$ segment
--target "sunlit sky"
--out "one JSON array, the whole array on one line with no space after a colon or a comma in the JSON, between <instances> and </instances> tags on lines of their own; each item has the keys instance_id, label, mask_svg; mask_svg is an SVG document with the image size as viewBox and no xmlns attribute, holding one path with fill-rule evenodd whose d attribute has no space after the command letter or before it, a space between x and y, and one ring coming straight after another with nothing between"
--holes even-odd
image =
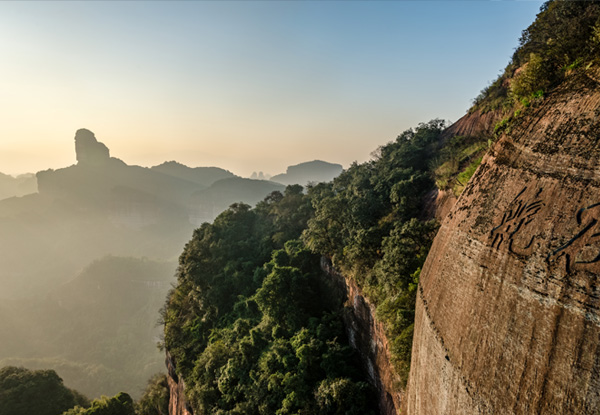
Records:
<instances>
[{"instance_id":1,"label":"sunlit sky","mask_svg":"<svg viewBox=\"0 0 600 415\"><path fill-rule=\"evenodd\" d=\"M111 149L111 155L131 164L151 166L173 159L190 166L220 166L245 177L258 170L271 174L284 173L286 166L317 159L348 165L370 159L370 153L408 128L437 117L455 121L465 113L474 97L507 65L522 31L533 21L542 2L538 1L444 1L179 1L86 1L0 2L0 172L15 174L64 167L75 163L73 136L78 128L88 128Z\"/></svg>"}]
</instances>

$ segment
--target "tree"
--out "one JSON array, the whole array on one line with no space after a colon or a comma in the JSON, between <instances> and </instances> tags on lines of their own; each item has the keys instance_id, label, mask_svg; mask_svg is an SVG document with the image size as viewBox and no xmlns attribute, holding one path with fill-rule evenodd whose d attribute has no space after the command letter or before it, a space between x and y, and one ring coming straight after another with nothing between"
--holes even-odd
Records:
<instances>
[{"instance_id":1,"label":"tree","mask_svg":"<svg viewBox=\"0 0 600 415\"><path fill-rule=\"evenodd\" d=\"M39 370L33 371L20 367L9 366L0 369L0 415L21 415L25 414L48 415L58 415L77 405L87 406L89 402L83 395L64 386L62 380L54 370Z\"/></svg>"},{"instance_id":2,"label":"tree","mask_svg":"<svg viewBox=\"0 0 600 415\"><path fill-rule=\"evenodd\" d=\"M78 406L64 413L63 415L136 415L132 398L126 393L122 392L111 398L104 396L99 399L94 400L88 409Z\"/></svg>"},{"instance_id":3,"label":"tree","mask_svg":"<svg viewBox=\"0 0 600 415\"><path fill-rule=\"evenodd\" d=\"M142 396L136 404L136 411L137 415L169 415L169 388L166 374L155 374L148 382L148 384Z\"/></svg>"}]
</instances>

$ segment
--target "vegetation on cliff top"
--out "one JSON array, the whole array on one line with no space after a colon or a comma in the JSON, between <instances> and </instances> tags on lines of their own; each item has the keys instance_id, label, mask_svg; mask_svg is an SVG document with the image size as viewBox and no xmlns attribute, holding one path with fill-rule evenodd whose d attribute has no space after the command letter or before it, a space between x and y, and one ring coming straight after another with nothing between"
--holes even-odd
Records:
<instances>
[{"instance_id":1,"label":"vegetation on cliff top","mask_svg":"<svg viewBox=\"0 0 600 415\"><path fill-rule=\"evenodd\" d=\"M495 112L497 121L488 137L468 137L467 140L479 139L475 145L479 147L466 162L456 163L456 158L436 168L436 183L440 189L451 189L458 196L473 173L487 150L486 141L510 132L515 122L528 113L529 109L536 106L551 91L572 75L579 73L586 73L595 76L600 66L600 1L582 1L550 0L542 5L536 19L527 29L523 30L518 47L503 72L474 99L470 113L478 112L482 114L491 111ZM455 137L459 142L464 143L463 137Z\"/></svg>"},{"instance_id":2,"label":"vegetation on cliff top","mask_svg":"<svg viewBox=\"0 0 600 415\"><path fill-rule=\"evenodd\" d=\"M589 69L600 65L600 1L577 1L551 0L543 4L535 21L523 31L517 48L507 66L495 81L481 91L480 95L476 97L471 111L479 110L483 112L500 109L512 114L527 107L536 100L542 98L544 94L561 83L572 71Z\"/></svg>"},{"instance_id":3,"label":"vegetation on cliff top","mask_svg":"<svg viewBox=\"0 0 600 415\"><path fill-rule=\"evenodd\" d=\"M407 379L412 341L412 328L418 276L437 228L435 222L418 220L422 215L424 195L434 187L430 165L440 153L440 135L446 124L440 120L433 120L414 129L405 131L394 141L378 149L373 160L363 164L354 164L331 183L323 183L307 190L316 211L302 237L310 249L331 258L334 265L345 275L355 279L372 302L376 304L378 317L386 323L395 367L403 383Z\"/></svg>"}]
</instances>

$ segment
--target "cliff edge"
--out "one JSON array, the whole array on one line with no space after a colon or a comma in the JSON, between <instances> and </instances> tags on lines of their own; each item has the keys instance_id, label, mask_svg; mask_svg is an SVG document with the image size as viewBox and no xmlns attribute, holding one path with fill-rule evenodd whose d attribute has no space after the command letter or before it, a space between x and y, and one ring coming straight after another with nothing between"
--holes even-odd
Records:
<instances>
[{"instance_id":1,"label":"cliff edge","mask_svg":"<svg viewBox=\"0 0 600 415\"><path fill-rule=\"evenodd\" d=\"M404 408L407 414L506 413L598 413L600 409L600 294L598 279L600 268L600 84L597 76L588 72L573 75L541 102L516 119L487 155L438 232L422 272L417 300L412 362Z\"/></svg>"}]
</instances>

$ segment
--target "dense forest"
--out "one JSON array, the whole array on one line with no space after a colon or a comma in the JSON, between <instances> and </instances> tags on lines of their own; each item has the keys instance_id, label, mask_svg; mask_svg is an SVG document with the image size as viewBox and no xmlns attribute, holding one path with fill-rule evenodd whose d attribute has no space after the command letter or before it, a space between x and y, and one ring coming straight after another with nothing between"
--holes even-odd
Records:
<instances>
[{"instance_id":1,"label":"dense forest","mask_svg":"<svg viewBox=\"0 0 600 415\"><path fill-rule=\"evenodd\" d=\"M283 414L291 413L328 414L344 407L343 413L372 414L372 390L361 378L353 351L344 341L345 335L339 315L339 302L321 277L319 257L308 251L298 239L313 211L309 197L303 194L301 186L291 185L284 193L274 192L252 210L248 205L236 204L222 214L211 224L205 224L196 230L180 259L179 284L170 297L164 313L165 325L165 345L186 382L189 401L196 413Z\"/></svg>"},{"instance_id":2,"label":"dense forest","mask_svg":"<svg viewBox=\"0 0 600 415\"><path fill-rule=\"evenodd\" d=\"M0 370L0 415L22 415L27 414L46 415L168 415L168 393L166 375L156 375L150 379L142 397L135 403L128 393L121 392L112 397L103 396L91 401L81 393L64 385L62 380L54 370L30 370L22 367L6 366Z\"/></svg>"},{"instance_id":3,"label":"dense forest","mask_svg":"<svg viewBox=\"0 0 600 415\"><path fill-rule=\"evenodd\" d=\"M284 193L274 192L254 208L243 204L232 205L211 224L206 223L196 230L180 259L177 286L171 294L163 313L165 325L165 346L186 384L186 394L195 413L286 414L368 414L376 408L371 391L346 338L341 317L342 301L320 268L320 256L327 256L343 274L357 281L377 307L378 317L386 324L400 383L405 382L409 368L415 296L419 273L436 230L437 223L422 216L424 196L434 188L434 169L449 157L440 136L446 124L438 119L402 133L395 141L379 148L371 162L353 165L331 182L308 186L305 192L299 185L288 186ZM451 144L462 149L458 139Z\"/></svg>"}]
</instances>

